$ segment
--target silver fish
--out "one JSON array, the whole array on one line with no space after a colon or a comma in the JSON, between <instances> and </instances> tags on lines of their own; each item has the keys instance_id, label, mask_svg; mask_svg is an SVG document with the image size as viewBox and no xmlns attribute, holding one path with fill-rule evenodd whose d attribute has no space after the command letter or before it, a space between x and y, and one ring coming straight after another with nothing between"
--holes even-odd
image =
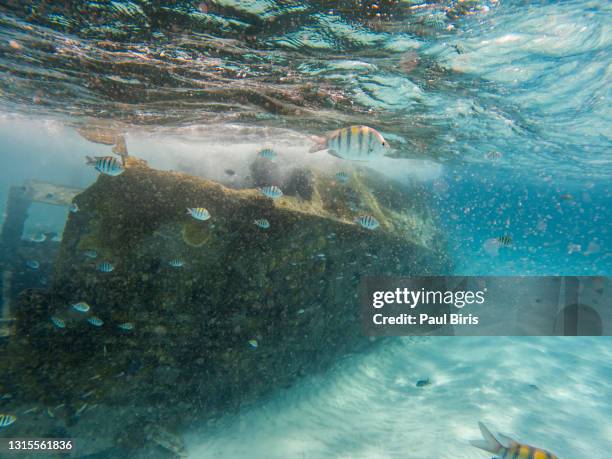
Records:
<instances>
[{"instance_id":1,"label":"silver fish","mask_svg":"<svg viewBox=\"0 0 612 459\"><path fill-rule=\"evenodd\" d=\"M72 308L77 311L85 313L89 311L90 310L90 306L85 302L77 302L79 303L72 304Z\"/></svg>"},{"instance_id":2,"label":"silver fish","mask_svg":"<svg viewBox=\"0 0 612 459\"><path fill-rule=\"evenodd\" d=\"M45 241L46 241L47 237L44 233L39 232L29 238L33 242L41 243Z\"/></svg>"},{"instance_id":3,"label":"silver fish","mask_svg":"<svg viewBox=\"0 0 612 459\"><path fill-rule=\"evenodd\" d=\"M104 324L103 320L95 316L91 316L93 317L90 317L86 320L92 325L98 327L102 326Z\"/></svg>"},{"instance_id":4,"label":"silver fish","mask_svg":"<svg viewBox=\"0 0 612 459\"><path fill-rule=\"evenodd\" d=\"M71 213L76 213L80 210L79 209L78 205L74 202L72 203L71 204L69 209Z\"/></svg>"},{"instance_id":5,"label":"silver fish","mask_svg":"<svg viewBox=\"0 0 612 459\"><path fill-rule=\"evenodd\" d=\"M372 216L368 215L364 215L359 217L355 220L358 224L365 228L369 230L373 230L379 227L380 225L378 221Z\"/></svg>"},{"instance_id":6,"label":"silver fish","mask_svg":"<svg viewBox=\"0 0 612 459\"><path fill-rule=\"evenodd\" d=\"M125 169L121 163L115 157L109 156L105 156L103 157L87 157L86 165L93 165L96 170L106 175L113 176L119 175L125 171Z\"/></svg>"},{"instance_id":7,"label":"silver fish","mask_svg":"<svg viewBox=\"0 0 612 459\"><path fill-rule=\"evenodd\" d=\"M187 213L197 220L205 221L211 218L211 216L208 210L204 208L200 207L196 208L187 208Z\"/></svg>"},{"instance_id":8,"label":"silver fish","mask_svg":"<svg viewBox=\"0 0 612 459\"><path fill-rule=\"evenodd\" d=\"M113 271L114 270L114 266L111 263L107 262L102 262L97 265L97 269L101 272L105 273L109 273Z\"/></svg>"},{"instance_id":9,"label":"silver fish","mask_svg":"<svg viewBox=\"0 0 612 459\"><path fill-rule=\"evenodd\" d=\"M26 266L31 269L34 270L38 270L40 266L40 264L38 261L34 260L27 260L26 262Z\"/></svg>"},{"instance_id":10,"label":"silver fish","mask_svg":"<svg viewBox=\"0 0 612 459\"><path fill-rule=\"evenodd\" d=\"M131 322L124 322L126 323L119 324L118 327L119 328L126 331L130 331L134 329L134 324Z\"/></svg>"},{"instance_id":11,"label":"silver fish","mask_svg":"<svg viewBox=\"0 0 612 459\"><path fill-rule=\"evenodd\" d=\"M358 161L369 161L382 156L388 156L392 153L389 145L380 133L374 129L367 126L351 126L331 132L324 138L318 139L318 144L309 151L312 153L328 149L328 153L342 159Z\"/></svg>"},{"instance_id":12,"label":"silver fish","mask_svg":"<svg viewBox=\"0 0 612 459\"><path fill-rule=\"evenodd\" d=\"M270 198L274 199L278 198L283 195L283 194L280 188L276 186L272 185L273 186L266 186L259 188L259 191L266 196Z\"/></svg>"},{"instance_id":13,"label":"silver fish","mask_svg":"<svg viewBox=\"0 0 612 459\"><path fill-rule=\"evenodd\" d=\"M268 229L270 226L270 224L268 220L264 218L260 218L262 219L258 219L254 220L254 224L260 228L264 229Z\"/></svg>"},{"instance_id":14,"label":"silver fish","mask_svg":"<svg viewBox=\"0 0 612 459\"><path fill-rule=\"evenodd\" d=\"M62 329L66 327L65 321L55 316L51 316L50 319L53 324L58 328L60 328Z\"/></svg>"},{"instance_id":15,"label":"silver fish","mask_svg":"<svg viewBox=\"0 0 612 459\"><path fill-rule=\"evenodd\" d=\"M277 153L273 151L274 150L268 148L264 148L258 152L258 156L266 159L273 160L277 157Z\"/></svg>"},{"instance_id":16,"label":"silver fish","mask_svg":"<svg viewBox=\"0 0 612 459\"><path fill-rule=\"evenodd\" d=\"M349 180L349 176L346 172L342 171L339 172L335 174L335 176L338 181L343 183L348 181Z\"/></svg>"},{"instance_id":17,"label":"silver fish","mask_svg":"<svg viewBox=\"0 0 612 459\"><path fill-rule=\"evenodd\" d=\"M183 260L176 258L171 260L167 263L172 267L177 268L179 268L185 265L184 264Z\"/></svg>"},{"instance_id":18,"label":"silver fish","mask_svg":"<svg viewBox=\"0 0 612 459\"><path fill-rule=\"evenodd\" d=\"M95 259L97 256L97 252L94 250L87 250L84 252L83 253L85 257Z\"/></svg>"},{"instance_id":19,"label":"silver fish","mask_svg":"<svg viewBox=\"0 0 612 459\"><path fill-rule=\"evenodd\" d=\"M0 427L6 427L12 424L16 421L17 417L11 414L0 414Z\"/></svg>"}]
</instances>

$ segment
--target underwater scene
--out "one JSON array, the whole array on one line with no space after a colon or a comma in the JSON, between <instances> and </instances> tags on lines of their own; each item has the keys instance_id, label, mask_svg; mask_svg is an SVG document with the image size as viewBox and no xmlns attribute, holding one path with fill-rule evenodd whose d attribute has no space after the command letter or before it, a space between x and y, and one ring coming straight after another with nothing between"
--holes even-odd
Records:
<instances>
[{"instance_id":1,"label":"underwater scene","mask_svg":"<svg viewBox=\"0 0 612 459\"><path fill-rule=\"evenodd\" d=\"M0 0L0 458L150 459L604 459L612 457L612 103L612 3L602 0L553 1L489 0L168 0ZM516 323L539 325L519 333L502 318L514 313L502 302L484 305L500 317L495 327L483 329L432 327L417 333L370 334L363 324L364 285L376 278L392 283L401 278L468 278L485 291L499 279L519 279L503 295L520 303ZM528 280L561 279L563 300L578 295L571 307L553 303L554 324L540 320L546 298ZM568 329L571 316L591 325Z\"/></svg>"}]
</instances>

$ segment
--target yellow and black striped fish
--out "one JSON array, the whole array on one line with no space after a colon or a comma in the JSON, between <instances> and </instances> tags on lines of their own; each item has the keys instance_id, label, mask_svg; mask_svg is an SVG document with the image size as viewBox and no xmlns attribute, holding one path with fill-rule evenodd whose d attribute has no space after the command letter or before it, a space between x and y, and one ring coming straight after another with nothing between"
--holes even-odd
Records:
<instances>
[{"instance_id":1,"label":"yellow and black striped fish","mask_svg":"<svg viewBox=\"0 0 612 459\"><path fill-rule=\"evenodd\" d=\"M388 144L381 134L374 129L367 126L356 126L337 129L324 138L317 138L317 145L310 150L311 154L318 151L327 150L332 155L342 159L358 161L369 161L382 156L388 156L390 153L390 148Z\"/></svg>"},{"instance_id":2,"label":"yellow and black striped fish","mask_svg":"<svg viewBox=\"0 0 612 459\"><path fill-rule=\"evenodd\" d=\"M508 235L504 235L502 236L501 236L497 239L500 245L503 246L508 246L512 244L512 238Z\"/></svg>"},{"instance_id":3,"label":"yellow and black striped fish","mask_svg":"<svg viewBox=\"0 0 612 459\"><path fill-rule=\"evenodd\" d=\"M483 436L483 440L469 441L473 446L498 455L496 459L559 459L556 455L542 449L519 443L511 438L501 435L498 436L508 445L506 446L502 445L491 433L484 424L479 422L480 430Z\"/></svg>"}]
</instances>

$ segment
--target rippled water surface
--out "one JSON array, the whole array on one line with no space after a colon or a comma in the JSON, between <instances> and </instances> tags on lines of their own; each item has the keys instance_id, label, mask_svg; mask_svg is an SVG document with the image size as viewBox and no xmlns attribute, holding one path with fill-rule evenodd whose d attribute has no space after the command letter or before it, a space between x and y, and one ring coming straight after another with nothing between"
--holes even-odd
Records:
<instances>
[{"instance_id":1,"label":"rippled water surface","mask_svg":"<svg viewBox=\"0 0 612 459\"><path fill-rule=\"evenodd\" d=\"M0 206L6 219L10 189L32 179L84 189L97 182L97 172L84 165L84 157L126 151L158 170L186 172L240 190L255 188L253 163L260 148L273 146L279 154L274 163L275 173L286 181L297 168L308 168L320 174L344 170L376 174L378 182L406 194L406 206L424 213L437 232L414 223L406 239L444 250L450 260L444 275L612 275L612 112L610 100L612 73L612 3L606 1L400 0L361 1L234 0L0 1ZM432 337L420 339L397 338L366 353L350 354L323 372L315 372L238 410L214 414L215 422L192 422L179 432L189 458L438 459L491 457L467 443L479 436L477 421L522 441L553 451L562 459L606 458L612 448L612 342L607 338L503 338ZM391 157L352 166L325 153L307 153L319 135L350 125L368 125L380 131L391 147ZM32 205L23 231L25 240L41 232L61 239L69 208L38 204ZM149 449L152 435L136 447L91 441L82 458L175 457L167 448ZM144 423L165 418L152 402L138 417ZM86 439L94 423L64 425L69 433ZM2 392L8 390L0 380L0 414L13 406ZM174 284L167 286L174 322L182 311L172 298ZM53 282L42 273L33 286L44 291ZM274 284L268 294L290 288L287 278ZM116 406L100 417L121 423ZM125 372L137 374L143 362L135 358ZM508 248L495 243L505 235L513 241ZM432 384L417 389L416 382L426 377ZM219 276L240 275L239 269L229 270ZM600 307L612 307L607 293ZM53 263L42 259L41 273ZM8 271L9 259L0 263Z\"/></svg>"}]
</instances>

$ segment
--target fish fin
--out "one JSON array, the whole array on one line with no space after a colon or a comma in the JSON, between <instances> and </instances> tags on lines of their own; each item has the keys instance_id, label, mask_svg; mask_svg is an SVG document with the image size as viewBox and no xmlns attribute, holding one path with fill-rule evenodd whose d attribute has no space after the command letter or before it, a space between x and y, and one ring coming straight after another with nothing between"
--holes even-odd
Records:
<instances>
[{"instance_id":1,"label":"fish fin","mask_svg":"<svg viewBox=\"0 0 612 459\"><path fill-rule=\"evenodd\" d=\"M338 158L343 159L336 151L332 149L328 149L328 153L333 156Z\"/></svg>"},{"instance_id":2,"label":"fish fin","mask_svg":"<svg viewBox=\"0 0 612 459\"><path fill-rule=\"evenodd\" d=\"M470 443L471 445L489 452L494 453L498 453L502 448L502 446L491 433L482 422L478 423L482 435L484 440L471 440Z\"/></svg>"},{"instance_id":3,"label":"fish fin","mask_svg":"<svg viewBox=\"0 0 612 459\"><path fill-rule=\"evenodd\" d=\"M91 165L96 163L96 158L94 157L86 156L86 163L87 165Z\"/></svg>"},{"instance_id":4,"label":"fish fin","mask_svg":"<svg viewBox=\"0 0 612 459\"><path fill-rule=\"evenodd\" d=\"M191 215L191 213L192 213L190 208L186 208L187 210L187 215Z\"/></svg>"},{"instance_id":5,"label":"fish fin","mask_svg":"<svg viewBox=\"0 0 612 459\"><path fill-rule=\"evenodd\" d=\"M309 149L309 153L315 153L327 149L326 144L325 146L326 140L324 137L316 136L311 136L311 140L315 142L315 145L313 146Z\"/></svg>"},{"instance_id":6,"label":"fish fin","mask_svg":"<svg viewBox=\"0 0 612 459\"><path fill-rule=\"evenodd\" d=\"M509 437L498 432L498 433L497 437L503 442L503 446L507 448L509 448L513 446L518 446L519 442Z\"/></svg>"}]
</instances>

